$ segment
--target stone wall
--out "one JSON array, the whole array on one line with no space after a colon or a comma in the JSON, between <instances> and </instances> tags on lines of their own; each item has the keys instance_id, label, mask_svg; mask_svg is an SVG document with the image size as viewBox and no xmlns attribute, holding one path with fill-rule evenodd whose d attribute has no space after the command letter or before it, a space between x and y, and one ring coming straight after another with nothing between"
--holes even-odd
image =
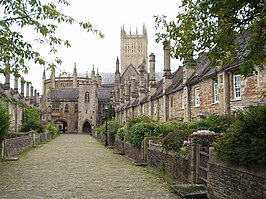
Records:
<instances>
[{"instance_id":1,"label":"stone wall","mask_svg":"<svg viewBox=\"0 0 266 199\"><path fill-rule=\"evenodd\" d=\"M33 145L33 137L28 135L24 135L26 136L22 136L14 138L6 139L5 142L5 155L8 159L8 157L13 157L17 155L23 151L27 149L32 147Z\"/></svg>"},{"instance_id":2,"label":"stone wall","mask_svg":"<svg viewBox=\"0 0 266 199\"><path fill-rule=\"evenodd\" d=\"M120 140L117 136L115 139L115 148L118 152L123 153L124 153L124 141Z\"/></svg>"},{"instance_id":3,"label":"stone wall","mask_svg":"<svg viewBox=\"0 0 266 199\"><path fill-rule=\"evenodd\" d=\"M139 148L137 148L131 145L130 143L126 142L125 141L124 148L125 155L135 160L142 160L141 153L141 149Z\"/></svg>"},{"instance_id":4,"label":"stone wall","mask_svg":"<svg viewBox=\"0 0 266 199\"><path fill-rule=\"evenodd\" d=\"M208 164L209 169L208 176L207 191L208 189L208 199L231 199L246 198L251 199L266 198L266 168L259 168L252 167L252 169L248 169L228 164L229 163L224 163L216 159L213 150L211 150L211 157Z\"/></svg>"},{"instance_id":5,"label":"stone wall","mask_svg":"<svg viewBox=\"0 0 266 199\"><path fill-rule=\"evenodd\" d=\"M192 182L192 168L191 159L190 155L183 157L178 156L176 153L163 150L163 148L157 144L150 143L149 145L148 152L148 156L147 160L148 164L154 167L159 169L163 172L165 176L174 180L177 180L181 182Z\"/></svg>"}]
</instances>

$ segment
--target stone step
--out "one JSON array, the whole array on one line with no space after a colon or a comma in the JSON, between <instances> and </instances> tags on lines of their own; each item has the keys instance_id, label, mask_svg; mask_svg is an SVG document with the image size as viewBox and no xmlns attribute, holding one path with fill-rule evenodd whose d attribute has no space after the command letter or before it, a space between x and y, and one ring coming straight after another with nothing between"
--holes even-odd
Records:
<instances>
[{"instance_id":1,"label":"stone step","mask_svg":"<svg viewBox=\"0 0 266 199\"><path fill-rule=\"evenodd\" d=\"M171 187L179 197L181 199L207 199L207 194L206 187L204 185L200 184L178 184L176 185L172 185Z\"/></svg>"}]
</instances>

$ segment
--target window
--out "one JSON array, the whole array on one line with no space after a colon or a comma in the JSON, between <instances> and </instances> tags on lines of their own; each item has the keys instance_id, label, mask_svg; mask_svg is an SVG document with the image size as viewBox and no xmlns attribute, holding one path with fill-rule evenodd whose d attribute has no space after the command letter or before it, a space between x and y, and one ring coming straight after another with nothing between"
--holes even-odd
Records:
<instances>
[{"instance_id":1,"label":"window","mask_svg":"<svg viewBox=\"0 0 266 199\"><path fill-rule=\"evenodd\" d=\"M155 101L154 104L154 110L153 111L155 116L157 113L157 101Z\"/></svg>"},{"instance_id":2,"label":"window","mask_svg":"<svg viewBox=\"0 0 266 199\"><path fill-rule=\"evenodd\" d=\"M89 92L86 92L85 95L85 103L88 103L89 101Z\"/></svg>"},{"instance_id":3,"label":"window","mask_svg":"<svg viewBox=\"0 0 266 199\"><path fill-rule=\"evenodd\" d=\"M181 99L181 109L184 109L184 96L182 92L181 96L180 101Z\"/></svg>"},{"instance_id":4,"label":"window","mask_svg":"<svg viewBox=\"0 0 266 199\"><path fill-rule=\"evenodd\" d=\"M69 105L67 103L65 106L65 111L63 112L68 113L69 111Z\"/></svg>"},{"instance_id":5,"label":"window","mask_svg":"<svg viewBox=\"0 0 266 199\"><path fill-rule=\"evenodd\" d=\"M79 112L78 111L78 104L75 104L75 113Z\"/></svg>"},{"instance_id":6,"label":"window","mask_svg":"<svg viewBox=\"0 0 266 199\"><path fill-rule=\"evenodd\" d=\"M173 102L174 100L172 96L170 99L170 107L173 107L173 103L175 102Z\"/></svg>"},{"instance_id":7,"label":"window","mask_svg":"<svg viewBox=\"0 0 266 199\"><path fill-rule=\"evenodd\" d=\"M52 104L52 112L59 112L59 104Z\"/></svg>"},{"instance_id":8,"label":"window","mask_svg":"<svg viewBox=\"0 0 266 199\"><path fill-rule=\"evenodd\" d=\"M241 99L241 90L240 86L241 82L241 77L238 73L237 75L234 75L233 78L233 83L234 89L233 87L234 95L234 99Z\"/></svg>"},{"instance_id":9,"label":"window","mask_svg":"<svg viewBox=\"0 0 266 199\"><path fill-rule=\"evenodd\" d=\"M200 106L200 89L199 88L195 88L195 106Z\"/></svg>"},{"instance_id":10,"label":"window","mask_svg":"<svg viewBox=\"0 0 266 199\"><path fill-rule=\"evenodd\" d=\"M219 101L219 86L218 81L216 78L213 82L213 89L214 103L218 103Z\"/></svg>"}]
</instances>

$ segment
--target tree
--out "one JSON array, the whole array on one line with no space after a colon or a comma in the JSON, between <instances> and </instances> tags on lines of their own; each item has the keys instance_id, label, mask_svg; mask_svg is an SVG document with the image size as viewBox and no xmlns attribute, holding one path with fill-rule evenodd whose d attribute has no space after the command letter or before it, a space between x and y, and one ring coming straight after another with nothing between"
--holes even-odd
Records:
<instances>
[{"instance_id":1,"label":"tree","mask_svg":"<svg viewBox=\"0 0 266 199\"><path fill-rule=\"evenodd\" d=\"M10 120L10 116L8 112L8 106L6 102L1 99L0 100L0 145L6 136L10 127L11 122Z\"/></svg>"},{"instance_id":2,"label":"tree","mask_svg":"<svg viewBox=\"0 0 266 199\"><path fill-rule=\"evenodd\" d=\"M207 0L203 1L199 0L182 0L182 4L180 7L180 13L176 16L176 20L168 21L166 16L156 16L155 20L157 28L161 28L161 31L156 33L156 42L164 41L167 45L172 45L171 50L172 56L178 59L188 59L191 55L195 56L203 52L208 56L211 61L213 67L220 66L227 66L232 64L241 63L240 70L245 77L253 74L257 67L261 69L265 68L266 59L265 58L265 51L266 41L265 37L266 17L266 6L264 0Z\"/></svg>"},{"instance_id":3,"label":"tree","mask_svg":"<svg viewBox=\"0 0 266 199\"><path fill-rule=\"evenodd\" d=\"M24 113L22 123L20 130L22 132L28 132L32 130L36 131L37 132L43 132L44 130L44 126L42 124L41 117L39 112L36 108L26 107Z\"/></svg>"},{"instance_id":4,"label":"tree","mask_svg":"<svg viewBox=\"0 0 266 199\"><path fill-rule=\"evenodd\" d=\"M0 0L0 9L2 13L0 19L0 73L6 74L11 73L17 77L21 76L21 73L28 73L29 67L26 61L33 60L36 64L45 65L52 69L63 62L58 58L52 61L46 61L44 57L42 57L40 53L34 50L33 45L29 42L25 40L25 36L21 30L24 29L30 29L35 31L38 36L38 38L34 41L42 44L47 43L51 53L56 53L56 46L63 45L70 48L70 42L56 36L56 31L60 23L72 24L76 23L86 31L96 33L102 38L105 36L98 30L93 28L92 24L88 22L80 22L73 18L58 11L57 7L64 5L65 6L69 6L68 0L60 0L56 3L47 1L37 0Z\"/></svg>"}]
</instances>

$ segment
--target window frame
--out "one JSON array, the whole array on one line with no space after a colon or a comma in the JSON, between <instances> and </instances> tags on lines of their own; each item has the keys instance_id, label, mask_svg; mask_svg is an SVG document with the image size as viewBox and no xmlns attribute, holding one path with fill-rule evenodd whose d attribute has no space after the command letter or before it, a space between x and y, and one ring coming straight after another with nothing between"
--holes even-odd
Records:
<instances>
[{"instance_id":1,"label":"window frame","mask_svg":"<svg viewBox=\"0 0 266 199\"><path fill-rule=\"evenodd\" d=\"M194 103L195 107L199 107L200 105L200 88L198 87L194 89Z\"/></svg>"},{"instance_id":2,"label":"window frame","mask_svg":"<svg viewBox=\"0 0 266 199\"><path fill-rule=\"evenodd\" d=\"M233 95L235 100L237 100L241 99L241 76L240 74L237 74L233 75Z\"/></svg>"},{"instance_id":3,"label":"window frame","mask_svg":"<svg viewBox=\"0 0 266 199\"><path fill-rule=\"evenodd\" d=\"M215 103L219 103L219 84L218 79L214 79L213 82L213 102Z\"/></svg>"}]
</instances>

